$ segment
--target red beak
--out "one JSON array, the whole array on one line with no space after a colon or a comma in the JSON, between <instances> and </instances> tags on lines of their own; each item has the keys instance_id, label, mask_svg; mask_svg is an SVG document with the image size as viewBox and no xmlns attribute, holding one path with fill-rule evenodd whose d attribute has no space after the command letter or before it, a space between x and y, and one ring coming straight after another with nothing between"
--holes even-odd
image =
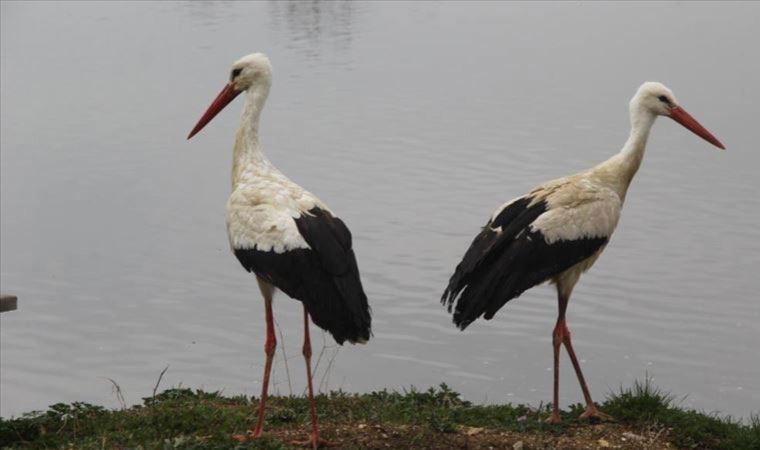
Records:
<instances>
[{"instance_id":1,"label":"red beak","mask_svg":"<svg viewBox=\"0 0 760 450\"><path fill-rule=\"evenodd\" d=\"M222 110L237 96L243 91L239 90L236 90L232 84L228 83L222 90L211 104L187 137L188 140L196 134L203 128Z\"/></svg>"},{"instance_id":2,"label":"red beak","mask_svg":"<svg viewBox=\"0 0 760 450\"><path fill-rule=\"evenodd\" d=\"M680 106L672 107L669 117L682 125L700 137L721 149L725 149L724 145L714 136L695 119Z\"/></svg>"}]
</instances>

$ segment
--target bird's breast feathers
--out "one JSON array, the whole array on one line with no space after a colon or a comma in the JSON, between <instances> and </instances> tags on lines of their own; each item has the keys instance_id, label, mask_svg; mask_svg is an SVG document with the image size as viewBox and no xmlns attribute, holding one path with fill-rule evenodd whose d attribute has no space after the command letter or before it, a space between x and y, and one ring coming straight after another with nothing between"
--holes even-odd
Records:
<instances>
[{"instance_id":1,"label":"bird's breast feathers","mask_svg":"<svg viewBox=\"0 0 760 450\"><path fill-rule=\"evenodd\" d=\"M254 249L279 253L295 249L306 249L310 247L298 230L295 219L305 214L315 206L328 211L326 206L312 194L303 189L278 183L238 186L229 197L226 210L226 220L230 244L233 249Z\"/></svg>"}]
</instances>

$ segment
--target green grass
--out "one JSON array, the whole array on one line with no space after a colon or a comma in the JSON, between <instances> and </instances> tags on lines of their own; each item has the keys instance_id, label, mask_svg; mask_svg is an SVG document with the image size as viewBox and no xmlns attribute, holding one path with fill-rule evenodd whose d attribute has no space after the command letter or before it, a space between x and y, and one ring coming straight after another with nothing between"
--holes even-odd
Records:
<instances>
[{"instance_id":1,"label":"green grass","mask_svg":"<svg viewBox=\"0 0 760 450\"><path fill-rule=\"evenodd\" d=\"M651 385L650 380L636 382L632 388L622 389L610 396L603 406L604 411L616 418L619 422L639 428L652 427L665 427L670 429L671 442L679 448L736 449L760 449L760 417L756 415L751 417L746 425L729 417L721 418L714 414L682 409L675 404L673 396Z\"/></svg>"},{"instance_id":2,"label":"green grass","mask_svg":"<svg viewBox=\"0 0 760 450\"><path fill-rule=\"evenodd\" d=\"M42 412L32 412L18 418L0 420L0 448L54 448L98 449L105 448L180 449L286 449L277 439L270 438L233 446L231 433L243 433L254 419L256 402L244 397L225 397L220 394L184 389L170 389L154 397L146 398L142 404L123 410L109 410L85 403L57 404ZM425 391L411 390L400 392L379 391L368 394L351 394L335 392L317 397L321 423L344 424L368 423L413 425L430 433L455 433L462 426L509 431L561 434L570 426L577 426L581 405L576 405L563 414L564 424L557 426L544 423L550 405L536 409L521 405L473 405L445 385ZM674 445L680 448L738 449L760 449L760 419L754 417L746 424L731 419L678 408L670 395L657 390L647 381L613 394L601 405L601 409L632 430L664 429ZM308 402L302 397L272 397L267 406L267 429L301 429L305 432L309 417ZM414 447L414 439L425 439L424 435L409 435L410 448Z\"/></svg>"}]
</instances>

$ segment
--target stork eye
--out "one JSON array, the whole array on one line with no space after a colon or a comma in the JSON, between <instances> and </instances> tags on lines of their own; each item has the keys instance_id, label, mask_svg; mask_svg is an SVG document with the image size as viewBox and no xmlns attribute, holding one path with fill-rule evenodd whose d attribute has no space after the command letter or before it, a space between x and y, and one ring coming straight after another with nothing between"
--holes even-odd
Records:
<instances>
[{"instance_id":1,"label":"stork eye","mask_svg":"<svg viewBox=\"0 0 760 450\"><path fill-rule=\"evenodd\" d=\"M237 77L242 71L242 68L237 68L232 71L232 77L233 79Z\"/></svg>"},{"instance_id":2,"label":"stork eye","mask_svg":"<svg viewBox=\"0 0 760 450\"><path fill-rule=\"evenodd\" d=\"M659 100L667 104L670 104L670 102L666 96L662 95L658 97Z\"/></svg>"}]
</instances>

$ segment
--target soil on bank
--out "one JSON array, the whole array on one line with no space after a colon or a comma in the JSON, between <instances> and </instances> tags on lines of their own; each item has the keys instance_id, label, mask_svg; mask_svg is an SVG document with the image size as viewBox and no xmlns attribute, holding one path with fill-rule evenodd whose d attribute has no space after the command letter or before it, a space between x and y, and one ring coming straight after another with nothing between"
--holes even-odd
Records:
<instances>
[{"instance_id":1,"label":"soil on bank","mask_svg":"<svg viewBox=\"0 0 760 450\"><path fill-rule=\"evenodd\" d=\"M615 422L593 423L578 418L584 409L579 403L562 412L562 424L546 424L551 406L535 408L524 405L477 405L467 401L444 385L424 391L412 389L402 392L379 391L367 394L336 392L316 398L323 438L334 443L333 449L396 449L400 450L487 449L527 450L538 449L671 449L760 450L760 418L754 417L744 422L679 408L671 396L644 382L609 396L600 409L615 418ZM0 419L0 449L150 449L175 450L251 449L270 450L300 448L292 443L307 439L310 418L308 401L304 397L274 396L267 401L265 435L260 439L237 442L232 436L245 433L255 421L258 400L240 396L232 397L191 389L171 389L144 399L143 404L115 410L80 402L51 405L48 410L29 413L18 418Z\"/></svg>"}]
</instances>

